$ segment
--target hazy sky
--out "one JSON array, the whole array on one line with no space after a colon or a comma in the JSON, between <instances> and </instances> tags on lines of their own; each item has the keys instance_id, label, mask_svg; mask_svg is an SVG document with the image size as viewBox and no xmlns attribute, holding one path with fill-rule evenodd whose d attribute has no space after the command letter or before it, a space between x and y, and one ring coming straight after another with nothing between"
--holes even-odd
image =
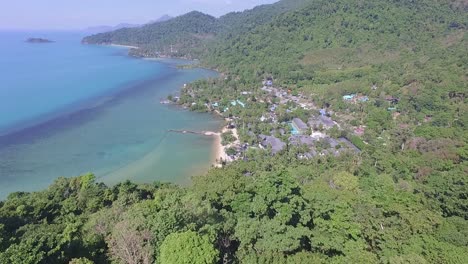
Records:
<instances>
[{"instance_id":1,"label":"hazy sky","mask_svg":"<svg viewBox=\"0 0 468 264\"><path fill-rule=\"evenodd\" d=\"M81 29L89 26L110 25L114 25L120 23L144 23L157 18L165 14L176 16L194 10L201 11L212 15L219 16L232 11L238 11L251 8L257 5L276 2L278 0L0 0L0 29Z\"/></svg>"}]
</instances>

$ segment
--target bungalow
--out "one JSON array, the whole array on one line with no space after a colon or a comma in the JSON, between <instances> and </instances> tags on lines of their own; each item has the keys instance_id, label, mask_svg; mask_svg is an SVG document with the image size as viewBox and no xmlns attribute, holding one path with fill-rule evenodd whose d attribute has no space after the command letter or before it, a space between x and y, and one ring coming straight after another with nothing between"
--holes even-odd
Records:
<instances>
[{"instance_id":1,"label":"bungalow","mask_svg":"<svg viewBox=\"0 0 468 264\"><path fill-rule=\"evenodd\" d=\"M391 103L392 104L396 104L398 103L400 99L392 96L388 96L384 99L387 101Z\"/></svg>"},{"instance_id":2,"label":"bungalow","mask_svg":"<svg viewBox=\"0 0 468 264\"><path fill-rule=\"evenodd\" d=\"M365 128L362 126L360 126L354 130L354 133L359 136L360 136L364 135L365 131Z\"/></svg>"},{"instance_id":3,"label":"bungalow","mask_svg":"<svg viewBox=\"0 0 468 264\"><path fill-rule=\"evenodd\" d=\"M344 95L343 97L343 100L348 101L352 101L356 96L356 94L352 94L348 95Z\"/></svg>"},{"instance_id":4,"label":"bungalow","mask_svg":"<svg viewBox=\"0 0 468 264\"><path fill-rule=\"evenodd\" d=\"M270 107L270 111L273 112L277 109L278 105L275 104Z\"/></svg>"},{"instance_id":5,"label":"bungalow","mask_svg":"<svg viewBox=\"0 0 468 264\"><path fill-rule=\"evenodd\" d=\"M343 137L341 137L337 140L340 142L347 146L347 147L356 153L360 153L361 151L360 149L355 146L352 142L347 139Z\"/></svg>"},{"instance_id":6,"label":"bungalow","mask_svg":"<svg viewBox=\"0 0 468 264\"><path fill-rule=\"evenodd\" d=\"M300 135L301 134L307 133L308 129L307 123L306 125L302 120L298 118L294 118L291 124L293 128L293 131L297 131Z\"/></svg>"},{"instance_id":7,"label":"bungalow","mask_svg":"<svg viewBox=\"0 0 468 264\"><path fill-rule=\"evenodd\" d=\"M238 104L244 108L245 108L245 104L239 100L233 100L232 102L231 100L231 105L234 106L236 106Z\"/></svg>"},{"instance_id":8,"label":"bungalow","mask_svg":"<svg viewBox=\"0 0 468 264\"><path fill-rule=\"evenodd\" d=\"M325 129L329 129L333 128L336 124L330 117L324 116L320 116L315 118L310 118L308 121L308 125L316 130L321 126Z\"/></svg>"},{"instance_id":9,"label":"bungalow","mask_svg":"<svg viewBox=\"0 0 468 264\"><path fill-rule=\"evenodd\" d=\"M294 135L289 138L289 140L291 143L291 145L298 146L302 145L306 145L310 147L314 147L315 139L309 136L299 135Z\"/></svg>"},{"instance_id":10,"label":"bungalow","mask_svg":"<svg viewBox=\"0 0 468 264\"><path fill-rule=\"evenodd\" d=\"M325 109L320 109L320 111L319 111L321 116L326 116L326 114L327 114Z\"/></svg>"},{"instance_id":11,"label":"bungalow","mask_svg":"<svg viewBox=\"0 0 468 264\"><path fill-rule=\"evenodd\" d=\"M243 107L244 108L245 108L245 104L239 100L237 100L237 103Z\"/></svg>"},{"instance_id":12,"label":"bungalow","mask_svg":"<svg viewBox=\"0 0 468 264\"><path fill-rule=\"evenodd\" d=\"M368 96L361 96L357 99L361 102L368 102L369 100Z\"/></svg>"},{"instance_id":13,"label":"bungalow","mask_svg":"<svg viewBox=\"0 0 468 264\"><path fill-rule=\"evenodd\" d=\"M268 88L265 86L260 89L266 92L271 93L273 90L269 88Z\"/></svg>"}]
</instances>

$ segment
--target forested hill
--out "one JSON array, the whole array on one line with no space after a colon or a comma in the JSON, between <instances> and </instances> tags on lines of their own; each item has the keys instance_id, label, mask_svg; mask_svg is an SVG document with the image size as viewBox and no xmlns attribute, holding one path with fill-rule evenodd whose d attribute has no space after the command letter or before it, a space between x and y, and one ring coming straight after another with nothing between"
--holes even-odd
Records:
<instances>
[{"instance_id":1,"label":"forested hill","mask_svg":"<svg viewBox=\"0 0 468 264\"><path fill-rule=\"evenodd\" d=\"M109 187L97 182L92 174L70 179L60 178L46 190L34 193L14 193L0 203L0 263L24 264L161 263L251 263L255 264L336 263L402 264L407 263L468 263L468 113L466 94L468 90L468 3L464 0L286 0L218 18L195 12L155 25L97 35L83 39L87 43L134 45L140 47L134 54L142 56L196 56L206 65L224 71L224 78L198 81L183 88L178 102L196 111L217 111L229 120L229 127L237 127L239 148L230 150L241 153L238 160L194 178L192 187L182 187L169 184L136 184L125 182ZM316 122L319 115L332 121L333 127L324 128L324 123L309 127L304 137L293 135L289 123L295 119ZM310 140L312 133L330 139L314 141L313 148L320 154L310 155L310 144L292 144L295 138ZM284 143L284 148L274 154L271 147L259 148L266 138L260 134ZM340 152L346 145L329 143L348 139L355 148L353 152ZM235 140L233 133L223 133L223 142Z\"/></svg>"},{"instance_id":2,"label":"forested hill","mask_svg":"<svg viewBox=\"0 0 468 264\"><path fill-rule=\"evenodd\" d=\"M93 44L116 44L137 46L140 50L132 50L132 55L147 57L168 56L177 57L198 58L210 51L207 45L215 43L226 36L238 35L248 31L253 28L269 22L276 16L285 12L297 9L305 4L308 1L302 0L284 0L274 4L259 6L251 10L230 13L217 19L211 16L196 11L174 18L167 22L150 24L139 28L130 28L98 34L84 38L82 43Z\"/></svg>"},{"instance_id":3,"label":"forested hill","mask_svg":"<svg viewBox=\"0 0 468 264\"><path fill-rule=\"evenodd\" d=\"M140 56L155 57L163 55L180 56L186 56L192 53L192 50L199 48L205 40L213 38L214 34L219 31L218 22L215 17L194 11L178 17L162 22L150 24L137 28L126 28L115 31L98 34L83 39L83 43L94 44L113 44L130 45L140 47L138 54Z\"/></svg>"}]
</instances>

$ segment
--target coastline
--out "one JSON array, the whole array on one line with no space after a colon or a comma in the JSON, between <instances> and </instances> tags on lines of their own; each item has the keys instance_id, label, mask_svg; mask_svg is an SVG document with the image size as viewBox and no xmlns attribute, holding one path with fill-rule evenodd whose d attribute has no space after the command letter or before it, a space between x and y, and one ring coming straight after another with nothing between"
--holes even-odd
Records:
<instances>
[{"instance_id":1,"label":"coastline","mask_svg":"<svg viewBox=\"0 0 468 264\"><path fill-rule=\"evenodd\" d=\"M128 54L126 55L128 56L138 58L145 60L154 61L175 60L179 60L183 61L192 62L192 63L187 65L193 66L191 65L195 66L192 68L198 68L215 71L216 72L221 76L225 76L225 73L221 73L218 68L212 68L199 64L200 60L195 58L195 59L190 58L186 57L181 57L166 55L161 55L157 57L143 57L135 56ZM110 43L111 44L97 44L100 45L118 47L130 49L140 49L140 47L130 45L126 45Z\"/></svg>"},{"instance_id":2,"label":"coastline","mask_svg":"<svg viewBox=\"0 0 468 264\"><path fill-rule=\"evenodd\" d=\"M139 49L139 47L128 45L113 44L109 44L109 46L118 47L126 48L131 49Z\"/></svg>"},{"instance_id":3,"label":"coastline","mask_svg":"<svg viewBox=\"0 0 468 264\"><path fill-rule=\"evenodd\" d=\"M228 162L232 161L228 154L226 153L227 147L222 145L222 140L221 135L229 130L226 125L220 131L216 133L210 132L206 132L208 133L204 135L214 136L213 148L212 152L212 166L217 167L222 167L223 161ZM203 67L194 63L199 60L193 60L186 58L175 57L165 56L161 56L159 57L140 57L140 59L151 61L166 62L172 59L184 61L192 63L188 65L196 65L196 66L193 68L198 68L215 71L222 76L225 74L220 73L215 69ZM130 49L140 49L137 46L125 45L111 43L105 45ZM126 55L132 57L132 56L128 54ZM238 138L236 130L236 137ZM218 113L219 117L221 115Z\"/></svg>"},{"instance_id":4,"label":"coastline","mask_svg":"<svg viewBox=\"0 0 468 264\"><path fill-rule=\"evenodd\" d=\"M222 167L222 165L220 161L226 154L223 147L221 143L221 135L220 133L216 133L214 138L213 149L213 156L212 160L213 166L218 168Z\"/></svg>"},{"instance_id":5,"label":"coastline","mask_svg":"<svg viewBox=\"0 0 468 264\"><path fill-rule=\"evenodd\" d=\"M27 122L0 137L0 165L11 173L0 176L0 200L12 192L23 191L30 192L47 187L59 176L76 176L89 171L95 172L97 179L111 185L117 181L128 179L139 183L159 181L185 185L191 183L190 177L208 172L212 164L214 138L192 137L166 135L167 129L185 129L217 131L222 124L222 119L206 114L202 115L193 112L171 109L161 106L156 100L180 90L183 84L204 78L217 78L218 73L201 69L178 71L169 63L160 60L165 65L159 70L157 66L157 76L126 81L96 95L59 108L32 123ZM114 56L115 51L109 50L110 58L121 56ZM108 175L122 176L111 180ZM141 110L140 114L135 114L135 109ZM135 131L132 127L142 127ZM122 53L123 57L131 57ZM129 121L131 125L123 125Z\"/></svg>"},{"instance_id":6,"label":"coastline","mask_svg":"<svg viewBox=\"0 0 468 264\"><path fill-rule=\"evenodd\" d=\"M229 130L228 125L224 125L220 131L221 132L213 133L211 134L216 137L215 138L213 146L213 166L219 168L223 167L223 164L228 163L234 161L227 153L227 150L231 147L240 144L238 133L236 128L230 129ZM234 142L227 145L226 146L222 145L222 134L227 132L231 131L236 139ZM226 118L225 121L227 121Z\"/></svg>"},{"instance_id":7,"label":"coastline","mask_svg":"<svg viewBox=\"0 0 468 264\"><path fill-rule=\"evenodd\" d=\"M225 124L219 132L206 132L205 135L208 136L213 136L214 140L212 150L211 166L219 168L222 167L224 162L232 162L232 160L226 152L229 147L235 143L225 146L222 145L222 139L221 135L229 130ZM199 60L194 60L186 58L166 56L161 56L159 57L138 57L141 59L145 60L163 62L167 63L167 60L177 60L189 62L189 65L194 65L194 68L199 68L213 71L217 72L221 76L225 75L217 71L217 69L213 69L206 67L204 67L196 63ZM130 49L140 49L136 46L116 44L111 43L105 45ZM236 143L238 140L237 130L233 129L233 133L237 138ZM127 56L134 57L129 54L128 53ZM221 115L218 113L219 117Z\"/></svg>"},{"instance_id":8,"label":"coastline","mask_svg":"<svg viewBox=\"0 0 468 264\"><path fill-rule=\"evenodd\" d=\"M233 128L233 133L237 139L234 143L224 146L222 144L222 134L229 131L227 125L224 125L219 132L206 132L205 135L208 136L213 136L214 138L212 150L211 167L222 168L223 163L232 162L232 160L227 153L227 149L232 145L239 141L237 131L237 129ZM141 59L151 61L156 61L166 63L168 63L168 60L178 60L188 62L190 63L187 65L193 65L193 68L197 68L209 70L217 72L221 76L225 75L216 69L212 69L207 67L204 67L197 63L200 61L182 57L160 56L158 57L138 57ZM111 46L132 49L139 49L139 47L129 45L111 44L107 44ZM129 53L126 55L132 57ZM220 113L216 114L221 117Z\"/></svg>"},{"instance_id":9,"label":"coastline","mask_svg":"<svg viewBox=\"0 0 468 264\"><path fill-rule=\"evenodd\" d=\"M232 162L232 160L227 153L227 148L231 146L232 144L225 146L222 145L222 139L221 135L229 130L225 124L220 131L215 133L213 132L206 132L205 135L208 136L213 136L214 140L212 150L212 157L211 166L219 168L223 166L223 162ZM152 61L164 62L168 63L167 59L168 60L178 60L187 62L195 68L198 68L215 71L222 76L225 74L220 73L215 69L204 67L196 63L199 60L192 60L187 58L164 56L158 57L141 57L140 59ZM111 44L107 44L111 46L132 49L139 49L139 47L129 45ZM238 138L237 131L235 128L233 132L237 139ZM132 55L127 54L128 57ZM218 113L219 117L221 115Z\"/></svg>"}]
</instances>

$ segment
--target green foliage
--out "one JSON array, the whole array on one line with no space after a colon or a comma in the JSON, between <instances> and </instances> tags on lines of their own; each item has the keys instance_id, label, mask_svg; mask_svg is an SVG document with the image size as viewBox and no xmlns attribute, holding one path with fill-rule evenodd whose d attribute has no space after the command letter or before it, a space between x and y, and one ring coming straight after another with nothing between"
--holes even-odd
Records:
<instances>
[{"instance_id":1,"label":"green foliage","mask_svg":"<svg viewBox=\"0 0 468 264\"><path fill-rule=\"evenodd\" d=\"M73 259L68 263L71 264L94 264L94 262L88 259L84 258L81 258L77 259Z\"/></svg>"},{"instance_id":2,"label":"green foliage","mask_svg":"<svg viewBox=\"0 0 468 264\"><path fill-rule=\"evenodd\" d=\"M233 135L232 131L227 131L229 132L225 132L221 134L222 141L222 145L224 145L224 146L232 143L236 140L238 139Z\"/></svg>"},{"instance_id":3,"label":"green foliage","mask_svg":"<svg viewBox=\"0 0 468 264\"><path fill-rule=\"evenodd\" d=\"M194 48L200 47L205 40L213 37L213 34L217 32L217 22L214 17L194 11L184 15L162 22L151 24L138 28L126 28L111 32L97 34L83 39L83 43L98 44L107 44L116 43L126 45L138 46L140 49L132 49L131 54L143 57L152 57L161 55L165 55L183 57L192 57Z\"/></svg>"},{"instance_id":4,"label":"green foliage","mask_svg":"<svg viewBox=\"0 0 468 264\"><path fill-rule=\"evenodd\" d=\"M13 193L0 206L0 263L96 263L123 262L130 256L122 248L132 248L131 254L144 263L154 259L159 263L342 263L464 263L468 257L468 208L466 107L465 103L468 17L464 1L426 0L416 1L284 0L277 3L217 18L195 12L162 23L87 37L84 42L104 44L115 43L139 46L132 53L139 56L160 56L199 57L204 65L224 71L223 78L197 81L184 87L179 102L194 111L215 111L236 123L240 142L257 146L259 134L273 134L286 142L290 136L287 122L296 116L306 121L314 112L298 108L293 102L280 103L281 98L269 97L260 88L262 79L272 76L276 85L308 98L317 106L324 106L341 125L327 132L336 138L345 137L361 150L359 155L319 156L309 159L298 159L302 148L289 145L279 154L272 156L259 149L248 149L243 160L194 178L193 186L184 188L163 184L144 185L125 182L109 188L96 182L92 174L70 179L60 178L45 191L34 193ZM366 102L344 102L341 96L351 93L366 95L370 100ZM262 115L269 116L273 104L277 104L276 123L259 121ZM353 134L357 125L366 127L363 137ZM224 145L235 140L231 133L222 134ZM247 107L230 105L232 100L242 100ZM322 141L316 147L328 148L329 143ZM395 97L398 102L387 101Z\"/></svg>"},{"instance_id":5,"label":"green foliage","mask_svg":"<svg viewBox=\"0 0 468 264\"><path fill-rule=\"evenodd\" d=\"M160 262L170 264L190 264L188 263L212 264L216 263L218 256L217 250L213 248L213 247L207 236L201 236L195 232L192 231L188 231L183 233L173 233L166 238L161 246L161 251Z\"/></svg>"}]
</instances>

